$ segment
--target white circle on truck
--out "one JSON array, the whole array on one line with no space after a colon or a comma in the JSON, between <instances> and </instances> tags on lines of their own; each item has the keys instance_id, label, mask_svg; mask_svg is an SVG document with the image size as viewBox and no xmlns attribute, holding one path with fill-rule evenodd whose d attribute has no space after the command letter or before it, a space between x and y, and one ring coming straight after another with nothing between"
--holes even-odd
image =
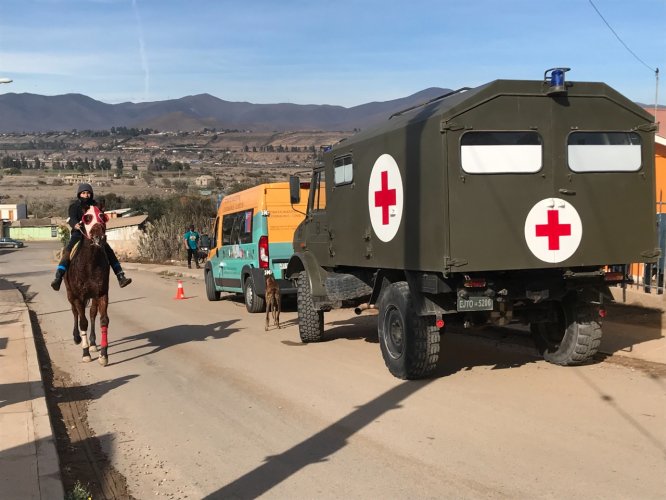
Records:
<instances>
[{"instance_id":1,"label":"white circle on truck","mask_svg":"<svg viewBox=\"0 0 666 500\"><path fill-rule=\"evenodd\" d=\"M562 262L572 256L578 248L582 238L582 224L579 214L573 205L563 199L555 198L548 198L540 201L534 205L526 217L524 231L525 239L530 250L537 258L545 262L552 263Z\"/></svg>"},{"instance_id":2,"label":"white circle on truck","mask_svg":"<svg viewBox=\"0 0 666 500\"><path fill-rule=\"evenodd\" d=\"M390 154L382 154L374 163L369 181L368 196L368 202L370 218L374 232L381 241L388 242L394 238L400 226L403 208L403 188L401 175L397 163Z\"/></svg>"}]
</instances>

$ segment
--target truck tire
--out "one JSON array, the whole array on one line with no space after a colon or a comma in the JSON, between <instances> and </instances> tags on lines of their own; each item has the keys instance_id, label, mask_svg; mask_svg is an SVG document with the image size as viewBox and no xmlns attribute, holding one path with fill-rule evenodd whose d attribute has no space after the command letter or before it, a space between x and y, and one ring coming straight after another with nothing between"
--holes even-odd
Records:
<instances>
[{"instance_id":1,"label":"truck tire","mask_svg":"<svg viewBox=\"0 0 666 500\"><path fill-rule=\"evenodd\" d=\"M423 378L431 374L436 367L439 356L440 340L440 331L435 324L429 325L428 318L419 316L416 313L408 284L404 281L391 284L383 291L380 299L378 323L378 336L383 358L388 369L396 377L402 379L414 379Z\"/></svg>"},{"instance_id":2,"label":"truck tire","mask_svg":"<svg viewBox=\"0 0 666 500\"><path fill-rule=\"evenodd\" d=\"M315 308L311 293L310 285L306 271L301 271L297 277L297 307L299 327L299 332L302 342L306 343L319 342L323 340L324 322L324 311Z\"/></svg>"},{"instance_id":3,"label":"truck tire","mask_svg":"<svg viewBox=\"0 0 666 500\"><path fill-rule=\"evenodd\" d=\"M212 273L211 269L207 269L203 272L205 272L205 286L207 299L210 301L216 301L220 300L220 292L216 290Z\"/></svg>"},{"instance_id":4,"label":"truck tire","mask_svg":"<svg viewBox=\"0 0 666 500\"><path fill-rule=\"evenodd\" d=\"M263 297L259 296L256 292L256 287L253 280L252 276L247 276L244 282L244 299L247 311L251 313L259 313L265 311L265 301Z\"/></svg>"},{"instance_id":5,"label":"truck tire","mask_svg":"<svg viewBox=\"0 0 666 500\"><path fill-rule=\"evenodd\" d=\"M601 325L596 319L596 309L592 307L576 306L575 304L559 303L555 305L558 319L550 322L531 324L530 328L536 347L545 360L551 363L564 366L579 365L589 361L597 352L601 341L602 333Z\"/></svg>"}]
</instances>

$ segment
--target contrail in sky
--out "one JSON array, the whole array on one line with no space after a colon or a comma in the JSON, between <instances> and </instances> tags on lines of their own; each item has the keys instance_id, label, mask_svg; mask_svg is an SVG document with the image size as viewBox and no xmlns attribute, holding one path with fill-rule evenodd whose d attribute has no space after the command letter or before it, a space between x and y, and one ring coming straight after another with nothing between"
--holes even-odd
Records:
<instances>
[{"instance_id":1,"label":"contrail in sky","mask_svg":"<svg viewBox=\"0 0 666 500\"><path fill-rule=\"evenodd\" d=\"M148 100L149 92L150 77L150 73L146 56L142 25L142 23L136 0L132 0L132 5L133 9L137 22L137 26L139 38L139 47L141 59L142 68L144 72L144 100Z\"/></svg>"}]
</instances>

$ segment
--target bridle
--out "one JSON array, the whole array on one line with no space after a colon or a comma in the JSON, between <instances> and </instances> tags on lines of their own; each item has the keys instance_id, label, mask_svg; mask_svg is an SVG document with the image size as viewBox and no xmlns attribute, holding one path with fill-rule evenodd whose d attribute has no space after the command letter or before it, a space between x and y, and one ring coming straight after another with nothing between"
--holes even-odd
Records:
<instances>
[{"instance_id":1,"label":"bridle","mask_svg":"<svg viewBox=\"0 0 666 500\"><path fill-rule=\"evenodd\" d=\"M99 244L99 241L97 241L91 236L92 230L95 226L100 225L104 234L106 230L106 224L110 217L102 211L96 206L90 206L83 216L80 224L84 229L82 233L88 240L92 239L94 243Z\"/></svg>"}]
</instances>

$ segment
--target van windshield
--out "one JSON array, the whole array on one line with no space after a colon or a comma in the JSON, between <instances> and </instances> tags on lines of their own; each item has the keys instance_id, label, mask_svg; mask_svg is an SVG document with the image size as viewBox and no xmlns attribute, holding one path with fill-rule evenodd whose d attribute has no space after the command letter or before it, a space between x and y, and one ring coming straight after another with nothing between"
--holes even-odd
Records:
<instances>
[{"instance_id":1,"label":"van windshield","mask_svg":"<svg viewBox=\"0 0 666 500\"><path fill-rule=\"evenodd\" d=\"M640 135L633 132L572 132L568 138L567 151L569 168L575 172L628 172L640 170L642 164Z\"/></svg>"}]
</instances>

